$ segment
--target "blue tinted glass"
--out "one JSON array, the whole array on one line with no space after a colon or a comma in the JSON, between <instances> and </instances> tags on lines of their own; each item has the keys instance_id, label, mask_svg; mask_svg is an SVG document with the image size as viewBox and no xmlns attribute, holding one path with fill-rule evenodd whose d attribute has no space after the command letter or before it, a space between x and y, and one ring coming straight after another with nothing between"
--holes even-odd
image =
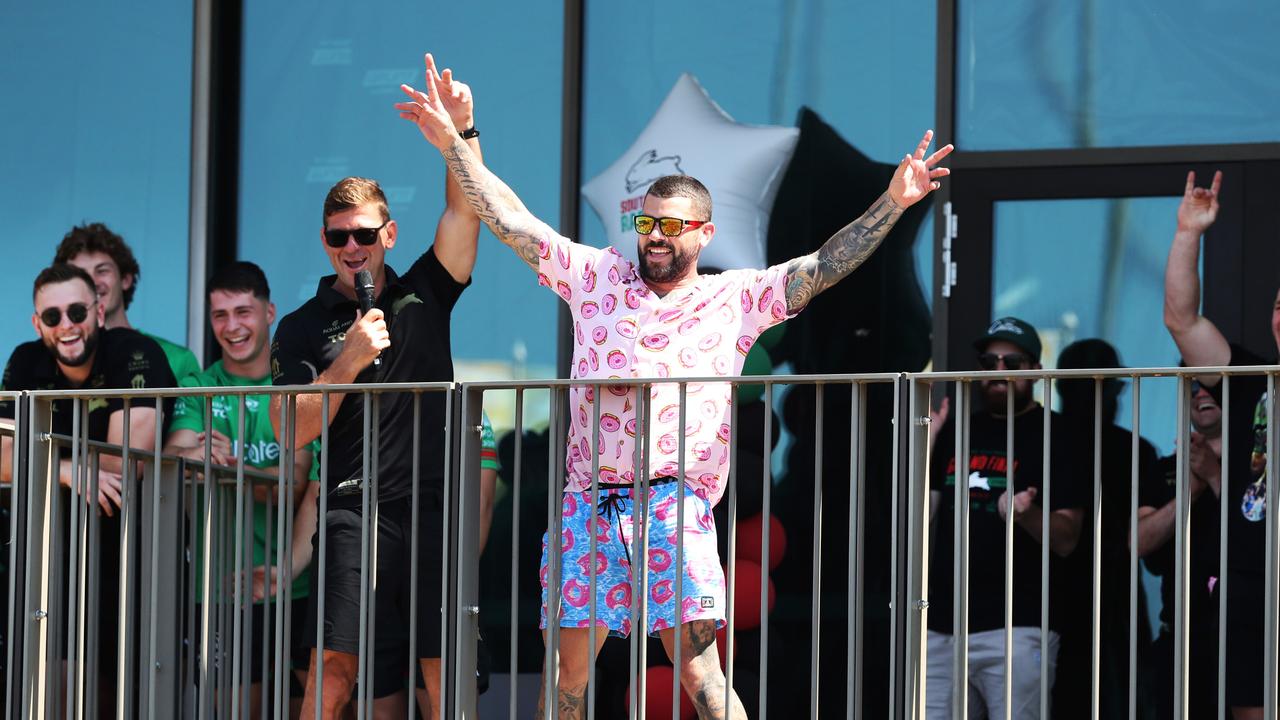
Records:
<instances>
[{"instance_id":1,"label":"blue tinted glass","mask_svg":"<svg viewBox=\"0 0 1280 720\"><path fill-rule=\"evenodd\" d=\"M260 263L268 274L281 316L314 295L319 278L332 273L320 236L324 195L335 182L348 175L371 177L381 182L400 233L396 247L387 254L388 265L403 272L430 245L444 204L445 168L438 152L392 106L401 100L400 83L422 86L424 52L432 51L442 68L449 67L474 90L476 122L485 159L536 215L556 226L559 206L560 88L562 9L558 3L519 3L494 0L426 5L419 2L360 4L324 0L320 2L245 3L239 257ZM514 373L545 377L554 375L557 298L537 284L535 274L484 228L473 280L453 312L453 351L459 377L504 377Z\"/></svg>"},{"instance_id":2,"label":"blue tinted glass","mask_svg":"<svg viewBox=\"0 0 1280 720\"><path fill-rule=\"evenodd\" d=\"M874 160L895 164L933 123L936 2L917 0L892 3L750 2L686 2L679 0L658 0L640 5L591 4L587 12L583 131L583 180L590 180L618 160L637 138L682 73L691 73L720 107L739 122L794 127L800 107L810 106L849 143ZM605 230L594 210L583 203L583 241L600 247L606 244ZM672 44L673 18L679 18L677 33L701 40ZM866 208L849 208L850 220Z\"/></svg>"},{"instance_id":3,"label":"blue tinted glass","mask_svg":"<svg viewBox=\"0 0 1280 720\"><path fill-rule=\"evenodd\" d=\"M1251 0L1225 0L1211 4L1194 0L1151 0L1008 3L958 2L955 100L958 146L965 150L1035 149L1264 142L1280 141L1280 47L1272 39L1280 23L1280 3Z\"/></svg>"},{"instance_id":4,"label":"blue tinted glass","mask_svg":"<svg viewBox=\"0 0 1280 720\"><path fill-rule=\"evenodd\" d=\"M1025 319L1039 329L1045 348L1042 362L1046 368L1056 367L1057 356L1068 343L1087 338L1103 338L1117 349L1122 363L1129 367L1176 367L1180 355L1162 322L1164 268L1175 228L1179 197L1150 197L1142 198L996 202L993 268L993 315L1012 315ZM1171 452L1176 408L1172 384L1156 380L1143 383L1141 433L1163 452ZM1122 396L1118 424L1130 427L1130 392Z\"/></svg>"},{"instance_id":5,"label":"blue tinted glass","mask_svg":"<svg viewBox=\"0 0 1280 720\"><path fill-rule=\"evenodd\" d=\"M5 111L0 114L0 211L7 225L6 266L11 280L0 289L0 303L10 311L0 314L0 353L36 337L30 323L31 284L37 273L51 262L58 243L72 226L86 222L103 222L127 241L140 264L142 276L127 315L134 326L184 344L186 333L192 22L191 3L148 0L117 5L75 0L52 3L8 3L2 13L5 41L0 44L0 84L5 90Z\"/></svg>"}]
</instances>

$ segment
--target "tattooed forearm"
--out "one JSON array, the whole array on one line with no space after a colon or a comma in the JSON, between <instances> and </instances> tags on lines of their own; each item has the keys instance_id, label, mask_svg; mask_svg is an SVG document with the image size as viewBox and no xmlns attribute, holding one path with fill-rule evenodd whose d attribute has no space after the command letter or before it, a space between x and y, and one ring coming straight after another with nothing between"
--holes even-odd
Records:
<instances>
[{"instance_id":1,"label":"tattooed forearm","mask_svg":"<svg viewBox=\"0 0 1280 720\"><path fill-rule=\"evenodd\" d=\"M459 138L442 152L449 172L458 185L470 205L481 219L500 240L516 251L522 260L536 270L539 264L539 245L551 230L531 214L511 189L484 166L464 141Z\"/></svg>"},{"instance_id":2,"label":"tattooed forearm","mask_svg":"<svg viewBox=\"0 0 1280 720\"><path fill-rule=\"evenodd\" d=\"M816 252L793 260L788 264L787 297L789 311L795 312L804 307L817 295L848 275L872 254L904 211L885 193L860 217L836 233Z\"/></svg>"}]
</instances>

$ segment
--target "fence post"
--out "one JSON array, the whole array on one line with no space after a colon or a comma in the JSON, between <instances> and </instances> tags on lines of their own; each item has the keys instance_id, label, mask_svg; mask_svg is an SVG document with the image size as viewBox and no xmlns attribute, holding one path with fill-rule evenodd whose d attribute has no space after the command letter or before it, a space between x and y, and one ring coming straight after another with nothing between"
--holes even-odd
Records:
<instances>
[{"instance_id":1,"label":"fence post","mask_svg":"<svg viewBox=\"0 0 1280 720\"><path fill-rule=\"evenodd\" d=\"M468 719L477 717L476 663L479 619L478 574L479 551L480 465L483 390L464 384L458 390L454 404L457 422L453 426L462 430L454 434L455 457L451 465L460 481L456 483L458 503L455 561L453 565L453 585L456 589L454 625L456 643L454 657L455 708L454 717Z\"/></svg>"},{"instance_id":2,"label":"fence post","mask_svg":"<svg viewBox=\"0 0 1280 720\"><path fill-rule=\"evenodd\" d=\"M928 468L929 460L930 382L917 378L910 381L908 422L898 424L900 431L908 436L907 487L906 517L907 523L907 587L908 605L905 609L905 661L903 717L918 720L924 718L927 658L928 561L929 499Z\"/></svg>"},{"instance_id":3,"label":"fence post","mask_svg":"<svg viewBox=\"0 0 1280 720\"><path fill-rule=\"evenodd\" d=\"M59 601L54 592L57 562L53 561L55 545L54 526L57 494L60 486L55 475L59 463L56 446L47 436L52 430L52 400L28 396L28 447L26 528L27 532L23 623L23 718L42 718L51 716L55 709L50 703L50 693L55 692L59 683L55 663L48 661L51 643L56 640L55 623L62 621Z\"/></svg>"},{"instance_id":4,"label":"fence post","mask_svg":"<svg viewBox=\"0 0 1280 720\"><path fill-rule=\"evenodd\" d=\"M182 558L186 543L181 533L183 512L181 464L165 460L157 470L154 458L147 458L140 486L143 492L141 526L140 595L141 621L138 626L141 634L140 699L146 704L148 717L177 717L181 694L180 641L180 610L183 600L180 584L173 579L183 577Z\"/></svg>"}]
</instances>

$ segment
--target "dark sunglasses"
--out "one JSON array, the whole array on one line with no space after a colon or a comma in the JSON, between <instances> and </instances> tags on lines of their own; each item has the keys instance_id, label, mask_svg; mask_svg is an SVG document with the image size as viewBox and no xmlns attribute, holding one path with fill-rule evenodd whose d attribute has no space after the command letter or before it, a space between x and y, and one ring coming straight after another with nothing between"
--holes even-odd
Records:
<instances>
[{"instance_id":1,"label":"dark sunglasses","mask_svg":"<svg viewBox=\"0 0 1280 720\"><path fill-rule=\"evenodd\" d=\"M696 228L705 224L707 221L694 221L671 217L656 218L652 216L642 214L634 216L634 228L640 235L649 235L656 225L663 236L674 237L681 235L687 229Z\"/></svg>"},{"instance_id":2,"label":"dark sunglasses","mask_svg":"<svg viewBox=\"0 0 1280 720\"><path fill-rule=\"evenodd\" d=\"M94 302L88 305L81 303L72 303L66 308L65 312L68 319L77 324L85 321L88 316L89 309L98 303ZM62 322L63 310L57 307L51 307L42 311L39 316L42 322L46 327L55 328Z\"/></svg>"},{"instance_id":3,"label":"dark sunglasses","mask_svg":"<svg viewBox=\"0 0 1280 720\"><path fill-rule=\"evenodd\" d=\"M1220 382L1212 386L1203 385L1198 379L1193 378L1189 383L1190 389L1190 393L1193 397L1199 393L1203 389L1213 398L1218 405L1221 405L1222 383Z\"/></svg>"},{"instance_id":4,"label":"dark sunglasses","mask_svg":"<svg viewBox=\"0 0 1280 720\"><path fill-rule=\"evenodd\" d=\"M381 225L375 228L331 229L326 229L324 233L327 245L333 248L341 248L346 246L349 236L354 237L357 243L362 246L371 246L377 241L380 232L391 220L387 220Z\"/></svg>"},{"instance_id":5,"label":"dark sunglasses","mask_svg":"<svg viewBox=\"0 0 1280 720\"><path fill-rule=\"evenodd\" d=\"M1030 359L1026 354L1020 353L997 354L995 353L983 353L978 356L979 366L984 370L995 370L1002 361L1004 366L1007 370L1021 370L1030 367Z\"/></svg>"}]
</instances>

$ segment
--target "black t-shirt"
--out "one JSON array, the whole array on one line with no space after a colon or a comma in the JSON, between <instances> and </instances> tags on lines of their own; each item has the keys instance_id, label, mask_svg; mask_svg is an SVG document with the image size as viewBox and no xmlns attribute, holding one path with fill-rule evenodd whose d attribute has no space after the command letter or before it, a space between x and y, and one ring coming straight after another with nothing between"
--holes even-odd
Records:
<instances>
[{"instance_id":1,"label":"black t-shirt","mask_svg":"<svg viewBox=\"0 0 1280 720\"><path fill-rule=\"evenodd\" d=\"M1220 506L1217 498L1210 489L1206 488L1191 507L1191 532L1189 589L1191 601L1190 607L1192 628L1210 623L1217 627L1216 591L1219 573ZM1148 570L1161 578L1161 624L1172 632L1175 596L1175 560L1176 540L1172 537L1163 545L1143 557ZM1143 478L1139 488L1139 505L1159 509L1175 499L1176 467L1176 455L1159 459L1159 472L1151 478Z\"/></svg>"},{"instance_id":2,"label":"black t-shirt","mask_svg":"<svg viewBox=\"0 0 1280 720\"><path fill-rule=\"evenodd\" d=\"M24 343L15 348L4 371L2 390L36 390L172 388L177 385L163 350L155 341L130 328L100 329L101 337L88 378L82 386L72 386L61 372L53 356L40 340ZM106 442L110 415L123 408L123 399L117 398L89 399L87 420L89 440ZM54 401L52 424L53 433L70 436L73 432L73 407L70 400ZM13 419L15 410L14 401L0 402L0 418ZM172 416L173 398L162 402L163 422ZM155 407L151 401L134 399L131 407ZM69 454L69 448L64 447L63 454Z\"/></svg>"},{"instance_id":3,"label":"black t-shirt","mask_svg":"<svg viewBox=\"0 0 1280 720\"><path fill-rule=\"evenodd\" d=\"M356 383L393 382L448 382L453 380L450 340L450 313L467 283L458 283L439 262L431 247L401 277L387 266L385 288L374 304L385 313L391 344L383 353L380 368L370 364L356 377ZM347 328L353 323L359 304L334 290L335 274L321 279L315 296L280 321L272 346L273 385L303 385L312 383L340 353ZM385 502L409 496L412 491L413 439L413 393L381 393L377 425L379 429L376 477L379 498ZM334 507L352 507L360 505L359 481L363 471L364 431L363 397L350 393L343 399L329 430L328 487ZM419 424L421 488L427 492L442 492L444 457L445 395L440 391L423 392Z\"/></svg>"},{"instance_id":4,"label":"black t-shirt","mask_svg":"<svg viewBox=\"0 0 1280 720\"><path fill-rule=\"evenodd\" d=\"M1007 487L1006 419L975 412L970 423L970 461L968 479L970 504L969 525L969 631L980 632L1004 627L1004 523L996 507L999 497ZM934 632L953 633L953 607L954 539L955 425L949 418L940 431L931 457L930 488L940 493L932 534L933 549L930 564L928 625ZM1018 626L1040 626L1041 545L1015 523L1013 557L1013 625ZM1043 503L1043 408L1039 406L1014 418L1014 483L1016 493L1035 486L1037 507ZM1082 507L1076 490L1078 479L1071 470L1069 450L1061 434L1061 419L1054 414L1051 427L1052 465L1050 506L1053 510ZM1051 562L1051 581L1061 573L1052 571L1056 561Z\"/></svg>"},{"instance_id":5,"label":"black t-shirt","mask_svg":"<svg viewBox=\"0 0 1280 720\"><path fill-rule=\"evenodd\" d=\"M1229 474L1225 499L1229 503L1228 514L1229 569L1261 576L1265 571L1266 532L1265 527L1265 467L1253 468L1253 457L1257 449L1265 452L1266 417L1258 405L1266 390L1266 376L1233 376L1230 380L1229 444L1224 464ZM1230 366L1267 365L1266 360L1237 345L1231 344Z\"/></svg>"}]
</instances>

